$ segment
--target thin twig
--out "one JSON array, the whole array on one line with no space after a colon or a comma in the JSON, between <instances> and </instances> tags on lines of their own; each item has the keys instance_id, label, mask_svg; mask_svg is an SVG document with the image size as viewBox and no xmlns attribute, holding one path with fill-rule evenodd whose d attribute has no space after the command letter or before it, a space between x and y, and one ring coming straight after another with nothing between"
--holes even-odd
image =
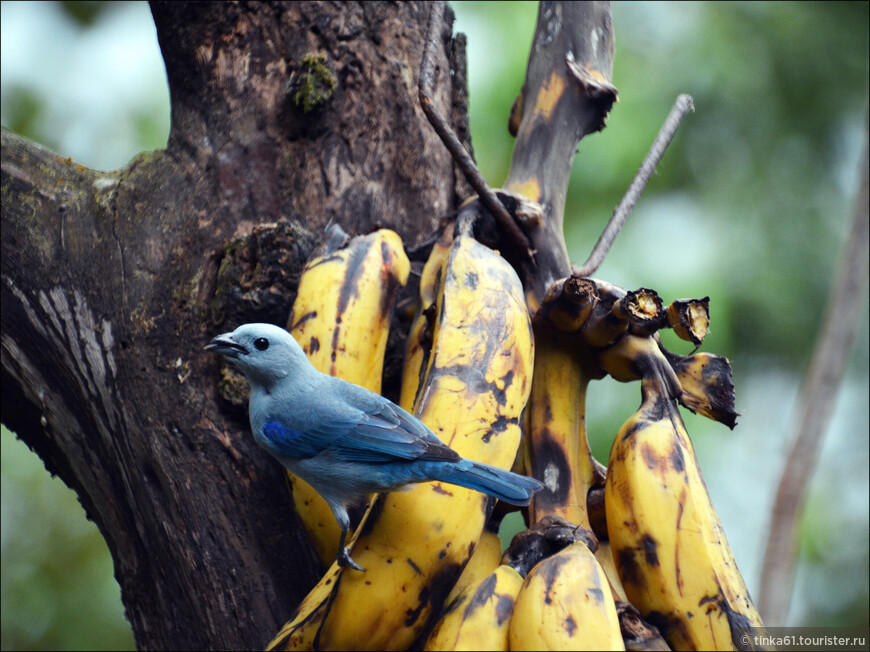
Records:
<instances>
[{"instance_id":1,"label":"thin twig","mask_svg":"<svg viewBox=\"0 0 870 652\"><path fill-rule=\"evenodd\" d=\"M580 268L574 271L575 276L589 276L597 271L635 205L664 154L682 120L688 112L694 108L692 97L685 94L679 95L638 171L622 199L615 209L613 214L598 240L586 263Z\"/></svg>"},{"instance_id":2,"label":"thin twig","mask_svg":"<svg viewBox=\"0 0 870 652\"><path fill-rule=\"evenodd\" d=\"M761 578L761 588L758 607L764 621L774 627L785 626L791 598L798 550L797 525L803 502L834 407L837 392L848 362L859 320L859 312L863 306L868 268L868 243L870 236L868 221L868 142L865 138L862 178L850 232L842 254L839 273L833 284L823 324L816 343L812 359L805 376L797 405L802 406L796 416L796 437L786 462L773 507Z\"/></svg>"},{"instance_id":3,"label":"thin twig","mask_svg":"<svg viewBox=\"0 0 870 652\"><path fill-rule=\"evenodd\" d=\"M429 26L421 66L419 82L419 99L423 110L429 121L462 172L483 203L491 212L510 241L514 242L525 255L532 259L531 246L529 241L495 193L489 186L460 140L445 118L435 109L432 97L435 80L435 53L439 38L444 6L444 2L433 3L430 15Z\"/></svg>"}]
</instances>

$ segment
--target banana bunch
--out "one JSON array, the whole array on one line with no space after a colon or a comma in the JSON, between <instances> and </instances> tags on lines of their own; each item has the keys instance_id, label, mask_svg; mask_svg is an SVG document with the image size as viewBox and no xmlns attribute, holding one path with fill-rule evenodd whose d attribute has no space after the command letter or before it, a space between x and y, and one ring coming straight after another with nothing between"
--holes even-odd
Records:
<instances>
[{"instance_id":1,"label":"banana bunch","mask_svg":"<svg viewBox=\"0 0 870 652\"><path fill-rule=\"evenodd\" d=\"M625 645L630 649L667 649L660 631L674 649L732 649L740 643L740 628L763 626L751 601L705 487L676 403L734 428L736 416L730 366L727 359L702 352L682 357L664 349L657 330L671 327L679 337L698 346L709 331L708 298L675 301L665 308L655 291L644 288L631 292L597 279L571 277L552 286L535 317L536 359L533 388L527 415L527 466L546 487L535 496L529 512L533 520L551 512L588 527L593 522L603 539L594 555L577 543L533 568L516 600L510 627L510 645L519 649L603 649ZM602 494L596 463L589 453L583 416L587 383L606 374L622 382L641 381L644 399L640 411L619 430L610 457L603 500L595 507L591 496ZM594 592L596 580L616 612L595 617L595 623L619 623L590 630L574 641L566 635L580 610L567 599ZM547 621L547 610L557 600L561 620ZM579 571L583 562L601 574ZM541 577L536 597L529 588Z\"/></svg>"},{"instance_id":2,"label":"banana bunch","mask_svg":"<svg viewBox=\"0 0 870 652\"><path fill-rule=\"evenodd\" d=\"M633 649L733 649L740 627L761 626L705 487L677 404L734 428L736 417L730 366L726 358L698 351L683 357L665 349L657 332L667 327L697 348L709 331L709 298L680 300L665 306L653 290L628 291L607 281L572 276L554 284L532 317L517 273L499 254L476 241L466 220L455 229L445 229L431 250L420 276L418 308L409 329L399 402L463 457L533 475L545 485L524 514L531 527L519 533L503 556L497 529L503 510L493 514L493 500L478 492L433 481L372 499L350 541L352 555L368 572L346 570L333 563L340 532L326 503L307 484L291 477L295 506L328 570L270 643L268 649ZM379 392L391 311L410 270L399 236L386 229L350 240L334 229L324 247L306 264L288 326L316 368ZM587 438L585 414L588 384L607 375L624 382L641 381L643 403L617 434L606 470L592 455Z\"/></svg>"},{"instance_id":3,"label":"banana bunch","mask_svg":"<svg viewBox=\"0 0 870 652\"><path fill-rule=\"evenodd\" d=\"M740 628L763 626L740 574L705 485L676 402L733 427L735 421L730 366L724 358L702 354L684 357L668 353L655 332L666 324L674 328L680 336L698 345L708 329L707 300L674 302L665 313L656 294L647 289L622 294L605 285L605 302L610 304L610 315L598 310L599 302L582 328L583 333L592 332L600 343L600 333L614 333L619 320L626 325L621 335L595 352L600 368L619 381L641 380L643 401L641 407L619 430L612 446L605 485L606 526L613 559L626 598L659 629L673 649L733 649L741 643Z\"/></svg>"},{"instance_id":4,"label":"banana bunch","mask_svg":"<svg viewBox=\"0 0 870 652\"><path fill-rule=\"evenodd\" d=\"M332 224L327 231L325 245L310 258L301 274L297 295L286 328L300 344L314 367L320 371L360 385L374 392L380 392L382 371L392 310L399 290L407 281L411 266L399 235L385 228L350 240L340 227ZM341 532L328 504L308 483L288 472L295 508L321 560L327 567L335 558Z\"/></svg>"},{"instance_id":5,"label":"banana bunch","mask_svg":"<svg viewBox=\"0 0 870 652\"><path fill-rule=\"evenodd\" d=\"M507 469L513 464L521 438L521 419L531 388L534 348L531 324L521 284L512 267L494 251L478 243L465 227L450 243L434 247L421 284L422 305L414 324L420 333L409 339L403 394L423 422L461 456ZM334 563L268 647L272 649L408 649L436 616L479 542L493 505L491 499L476 491L435 482L416 485L406 491L381 495L371 504L349 545L354 559L368 570L364 573L339 569ZM304 322L302 311L294 319Z\"/></svg>"}]
</instances>

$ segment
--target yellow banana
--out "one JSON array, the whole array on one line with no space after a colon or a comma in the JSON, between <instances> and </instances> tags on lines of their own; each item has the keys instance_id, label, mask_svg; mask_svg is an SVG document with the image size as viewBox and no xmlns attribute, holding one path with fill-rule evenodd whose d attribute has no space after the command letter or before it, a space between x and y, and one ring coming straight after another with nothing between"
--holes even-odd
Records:
<instances>
[{"instance_id":1,"label":"yellow banana","mask_svg":"<svg viewBox=\"0 0 870 652\"><path fill-rule=\"evenodd\" d=\"M605 489L608 532L620 578L630 600L650 622L657 626L675 650L730 650L739 642L732 637L735 628L763 626L749 595L710 499L677 406L657 376L642 380L643 401L640 408L619 430L612 448Z\"/></svg>"},{"instance_id":2,"label":"yellow banana","mask_svg":"<svg viewBox=\"0 0 870 652\"><path fill-rule=\"evenodd\" d=\"M409 330L404 363L399 406L412 413L421 381L426 371L432 342L434 325L434 307L437 300L444 260L449 256L452 239L452 229L446 228L434 244L421 273L419 291L419 306Z\"/></svg>"},{"instance_id":3,"label":"yellow banana","mask_svg":"<svg viewBox=\"0 0 870 652\"><path fill-rule=\"evenodd\" d=\"M400 237L392 230L382 229L370 234L353 238L344 248L322 254L309 261L303 270L295 302L288 323L288 329L302 346L313 366L323 372L358 384L380 394L383 362L392 310L398 291L406 282L410 268Z\"/></svg>"},{"instance_id":4,"label":"yellow banana","mask_svg":"<svg viewBox=\"0 0 870 652\"><path fill-rule=\"evenodd\" d=\"M491 573L479 578L446 602L446 608L426 641L425 650L479 650L492 651L508 649L509 625L516 597L530 569L544 558L571 544L580 536L588 536L588 532L558 516L550 515L515 536L499 564Z\"/></svg>"},{"instance_id":5,"label":"yellow banana","mask_svg":"<svg viewBox=\"0 0 870 652\"><path fill-rule=\"evenodd\" d=\"M299 608L269 647L291 649L312 647L316 639L321 649L406 649L418 637L455 582L479 539L491 505L485 494L435 481L380 497L370 507L351 544L353 558L368 571L363 573L343 568L337 584L329 573L314 590L319 597L328 594L325 582L336 584L330 610L320 609L322 602ZM464 233L455 239L443 267L435 313L433 340L424 379L416 401L416 415L461 456L507 469L514 462L520 438L520 419L530 393L533 364L533 338L522 286L513 268L499 256Z\"/></svg>"},{"instance_id":6,"label":"yellow banana","mask_svg":"<svg viewBox=\"0 0 870 652\"><path fill-rule=\"evenodd\" d=\"M585 423L585 401L589 380L603 377L594 357L577 335L597 306L597 289L593 280L573 276L553 284L548 291L534 320L536 351L532 392L526 417L528 433L527 450L529 467L533 476L544 482L545 488L536 494L529 510L531 523L537 522L546 514L555 514L585 528L590 528L587 506L588 491L600 477L588 444Z\"/></svg>"},{"instance_id":7,"label":"yellow banana","mask_svg":"<svg viewBox=\"0 0 870 652\"><path fill-rule=\"evenodd\" d=\"M394 231L382 229L368 235L355 237L343 248L333 249L344 240L339 226L330 228L329 239L332 245L308 261L301 275L297 294L287 328L300 344L316 369L380 393L381 377L391 314L398 291L406 282L411 267L400 238ZM321 496L306 482L288 472L295 507L321 560L328 567L335 558L340 534L340 529L331 510Z\"/></svg>"},{"instance_id":8,"label":"yellow banana","mask_svg":"<svg viewBox=\"0 0 870 652\"><path fill-rule=\"evenodd\" d=\"M530 509L530 520L533 524L547 514L555 514L585 528L590 528L586 505L588 489L595 483L595 472L585 430L585 406L586 392L591 376L589 360L575 344L576 339L552 329L544 320L535 320L536 351L533 384L526 417L529 424L529 451L532 475L544 483L544 488L534 496Z\"/></svg>"},{"instance_id":9,"label":"yellow banana","mask_svg":"<svg viewBox=\"0 0 870 652\"><path fill-rule=\"evenodd\" d=\"M599 546L595 553L595 557L607 577L614 595L614 600L628 602L628 598L622 585L613 557L612 550L609 539L599 539Z\"/></svg>"},{"instance_id":10,"label":"yellow banana","mask_svg":"<svg viewBox=\"0 0 870 652\"><path fill-rule=\"evenodd\" d=\"M475 547L474 551L458 579L445 600L443 604L448 605L471 584L475 584L487 576L500 565L502 554L502 544L497 532L499 523L494 523L492 516L487 523Z\"/></svg>"},{"instance_id":11,"label":"yellow banana","mask_svg":"<svg viewBox=\"0 0 870 652\"><path fill-rule=\"evenodd\" d=\"M509 564L501 564L485 576L470 584L453 599L447 602L447 609L427 640L424 650L465 650L494 651L508 650L508 630L515 600L523 583L523 576Z\"/></svg>"},{"instance_id":12,"label":"yellow banana","mask_svg":"<svg viewBox=\"0 0 870 652\"><path fill-rule=\"evenodd\" d=\"M536 494L529 511L532 523L556 515L590 530L587 503L589 491L600 479L600 473L589 448L585 424L585 401L589 380L602 377L593 352L578 336L599 305L597 288L591 280L571 277L550 288L534 321L536 343L535 366L532 391L527 412L529 457L532 475L544 483L544 489ZM586 544L580 541L536 566L527 577L519 595L511 623L511 646L517 649L578 649L581 645L595 649L623 649L612 591L606 576ZM612 320L599 330L609 337L614 331ZM587 620L597 624L586 625Z\"/></svg>"},{"instance_id":13,"label":"yellow banana","mask_svg":"<svg viewBox=\"0 0 870 652\"><path fill-rule=\"evenodd\" d=\"M528 574L516 599L509 629L510 649L521 650L625 650L618 617L607 578L585 541L581 539L559 552L543 560Z\"/></svg>"}]
</instances>

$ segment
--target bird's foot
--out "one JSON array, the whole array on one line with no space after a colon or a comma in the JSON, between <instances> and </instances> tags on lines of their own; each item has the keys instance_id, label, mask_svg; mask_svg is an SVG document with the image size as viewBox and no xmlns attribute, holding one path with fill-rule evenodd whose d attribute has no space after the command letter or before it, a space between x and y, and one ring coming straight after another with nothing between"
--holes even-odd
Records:
<instances>
[{"instance_id":1,"label":"bird's foot","mask_svg":"<svg viewBox=\"0 0 870 652\"><path fill-rule=\"evenodd\" d=\"M359 571L365 572L366 569L357 564L351 557L347 547L340 547L338 552L337 559L338 565L341 567L349 567Z\"/></svg>"}]
</instances>

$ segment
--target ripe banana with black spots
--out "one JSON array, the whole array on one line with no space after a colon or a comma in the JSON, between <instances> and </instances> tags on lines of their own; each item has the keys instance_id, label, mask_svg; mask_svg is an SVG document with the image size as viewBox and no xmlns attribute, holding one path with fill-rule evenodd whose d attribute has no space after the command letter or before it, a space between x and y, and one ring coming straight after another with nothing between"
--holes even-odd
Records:
<instances>
[{"instance_id":1,"label":"ripe banana with black spots","mask_svg":"<svg viewBox=\"0 0 870 652\"><path fill-rule=\"evenodd\" d=\"M488 521L476 545L474 550L465 567L444 602L445 605L449 604L470 585L476 584L496 569L501 562L502 554L502 544L497 532L499 523L494 521L494 515Z\"/></svg>"},{"instance_id":2,"label":"ripe banana with black spots","mask_svg":"<svg viewBox=\"0 0 870 652\"><path fill-rule=\"evenodd\" d=\"M547 516L530 528L517 534L498 564L491 572L465 587L445 602L446 607L426 642L424 650L471 650L496 651L509 649L509 626L515 600L529 571L543 559L573 543L584 530L558 516Z\"/></svg>"},{"instance_id":3,"label":"ripe banana with black spots","mask_svg":"<svg viewBox=\"0 0 870 652\"><path fill-rule=\"evenodd\" d=\"M587 504L589 490L601 479L586 437L585 416L586 393L590 380L603 377L594 352L579 336L597 305L597 290L590 280L570 278L556 284L548 292L534 321L536 342L535 371L527 416L529 469L545 486L535 496L529 511L532 523L557 516L579 525L587 533L592 549L599 545L590 529ZM510 626L510 644L513 649L623 649L613 592L605 574L586 543L579 541L535 566L526 578L516 600ZM614 333L610 321L599 333Z\"/></svg>"},{"instance_id":4,"label":"ripe banana with black spots","mask_svg":"<svg viewBox=\"0 0 870 652\"><path fill-rule=\"evenodd\" d=\"M419 288L419 305L409 330L404 363L399 404L405 410L413 412L417 394L426 371L432 343L435 318L434 312L439 290L444 261L449 254L453 238L452 229L445 228L434 244L421 273Z\"/></svg>"},{"instance_id":5,"label":"ripe banana with black spots","mask_svg":"<svg viewBox=\"0 0 870 652\"><path fill-rule=\"evenodd\" d=\"M303 270L287 329L297 340L316 369L379 393L391 313L399 290L406 282L411 267L400 238L394 231L382 229L368 235L355 237L342 246L347 238L338 226L333 225L327 233L327 246L308 261ZM321 560L328 567L335 558L340 534L339 526L325 500L306 482L288 472L295 508L303 523Z\"/></svg>"},{"instance_id":6,"label":"ripe banana with black spots","mask_svg":"<svg viewBox=\"0 0 870 652\"><path fill-rule=\"evenodd\" d=\"M288 321L288 330L302 346L313 366L324 373L344 379L380 394L383 362L392 310L399 289L406 283L411 268L399 235L389 229L381 229L370 234L353 238L341 249L324 252L308 261L301 275L296 299Z\"/></svg>"},{"instance_id":7,"label":"ripe banana with black spots","mask_svg":"<svg viewBox=\"0 0 870 652\"><path fill-rule=\"evenodd\" d=\"M447 601L446 611L427 640L424 650L465 650L494 651L508 650L508 630L516 597L523 583L523 576L510 564L500 564L487 575L468 585L451 600Z\"/></svg>"},{"instance_id":8,"label":"ripe banana with black spots","mask_svg":"<svg viewBox=\"0 0 870 652\"><path fill-rule=\"evenodd\" d=\"M585 420L585 405L588 383L593 376L592 361L577 344L576 337L556 331L545 319L535 319L536 352L532 391L526 416L528 424L528 450L531 474L544 484L544 488L535 495L529 509L532 524L548 514L556 514L585 528L590 528L586 504L588 492L595 482L596 474L586 435Z\"/></svg>"},{"instance_id":9,"label":"ripe banana with black spots","mask_svg":"<svg viewBox=\"0 0 870 652\"><path fill-rule=\"evenodd\" d=\"M588 491L600 480L600 474L588 444L585 421L585 402L589 381L603 376L593 352L578 336L598 304L597 285L590 279L569 277L553 284L547 293L533 321L536 341L535 369L532 392L526 416L527 440L525 444L528 465L533 475L544 483L544 489L536 494L529 510L531 523L549 514L556 514L585 528L590 528L587 506Z\"/></svg>"},{"instance_id":10,"label":"ripe banana with black spots","mask_svg":"<svg viewBox=\"0 0 870 652\"><path fill-rule=\"evenodd\" d=\"M313 591L322 601L306 601L271 643L269 648L304 649L318 644L321 649L405 649L420 635L430 618L437 612L477 544L492 504L485 494L451 485L434 482L415 485L411 490L381 495L370 507L351 544L353 558L368 571L363 573L344 568L336 581L332 569ZM511 467L520 441L520 419L530 393L533 364L533 338L522 286L513 268L497 254L464 233L455 239L442 268L430 354L416 402L416 415L441 439L463 457L507 469ZM326 583L333 585L331 609L324 609L324 596L331 595Z\"/></svg>"},{"instance_id":11,"label":"ripe banana with black spots","mask_svg":"<svg viewBox=\"0 0 870 652\"><path fill-rule=\"evenodd\" d=\"M599 537L599 546L594 554L609 582L613 595L616 609L619 619L621 631L626 650L633 652L658 651L671 649L662 637L658 629L643 619L635 607L630 603L620 579L615 563L609 539Z\"/></svg>"},{"instance_id":12,"label":"ripe banana with black spots","mask_svg":"<svg viewBox=\"0 0 870 652\"><path fill-rule=\"evenodd\" d=\"M589 547L589 543L597 544L589 530L589 541L581 539L537 564L527 576L517 596L509 629L510 650L624 650L619 621L608 580Z\"/></svg>"},{"instance_id":13,"label":"ripe banana with black spots","mask_svg":"<svg viewBox=\"0 0 870 652\"><path fill-rule=\"evenodd\" d=\"M615 600L627 602L628 598L622 585L613 557L612 550L609 539L601 539L599 536L599 547L594 553L596 558L609 581L614 595Z\"/></svg>"},{"instance_id":14,"label":"ripe banana with black spots","mask_svg":"<svg viewBox=\"0 0 870 652\"><path fill-rule=\"evenodd\" d=\"M739 627L764 627L751 600L709 496L676 403L660 378L654 375L642 380L643 400L639 410L620 428L612 448L605 489L607 526L615 562L627 596L647 620L658 627L673 648L679 650L730 650L741 644L736 635Z\"/></svg>"}]
</instances>

